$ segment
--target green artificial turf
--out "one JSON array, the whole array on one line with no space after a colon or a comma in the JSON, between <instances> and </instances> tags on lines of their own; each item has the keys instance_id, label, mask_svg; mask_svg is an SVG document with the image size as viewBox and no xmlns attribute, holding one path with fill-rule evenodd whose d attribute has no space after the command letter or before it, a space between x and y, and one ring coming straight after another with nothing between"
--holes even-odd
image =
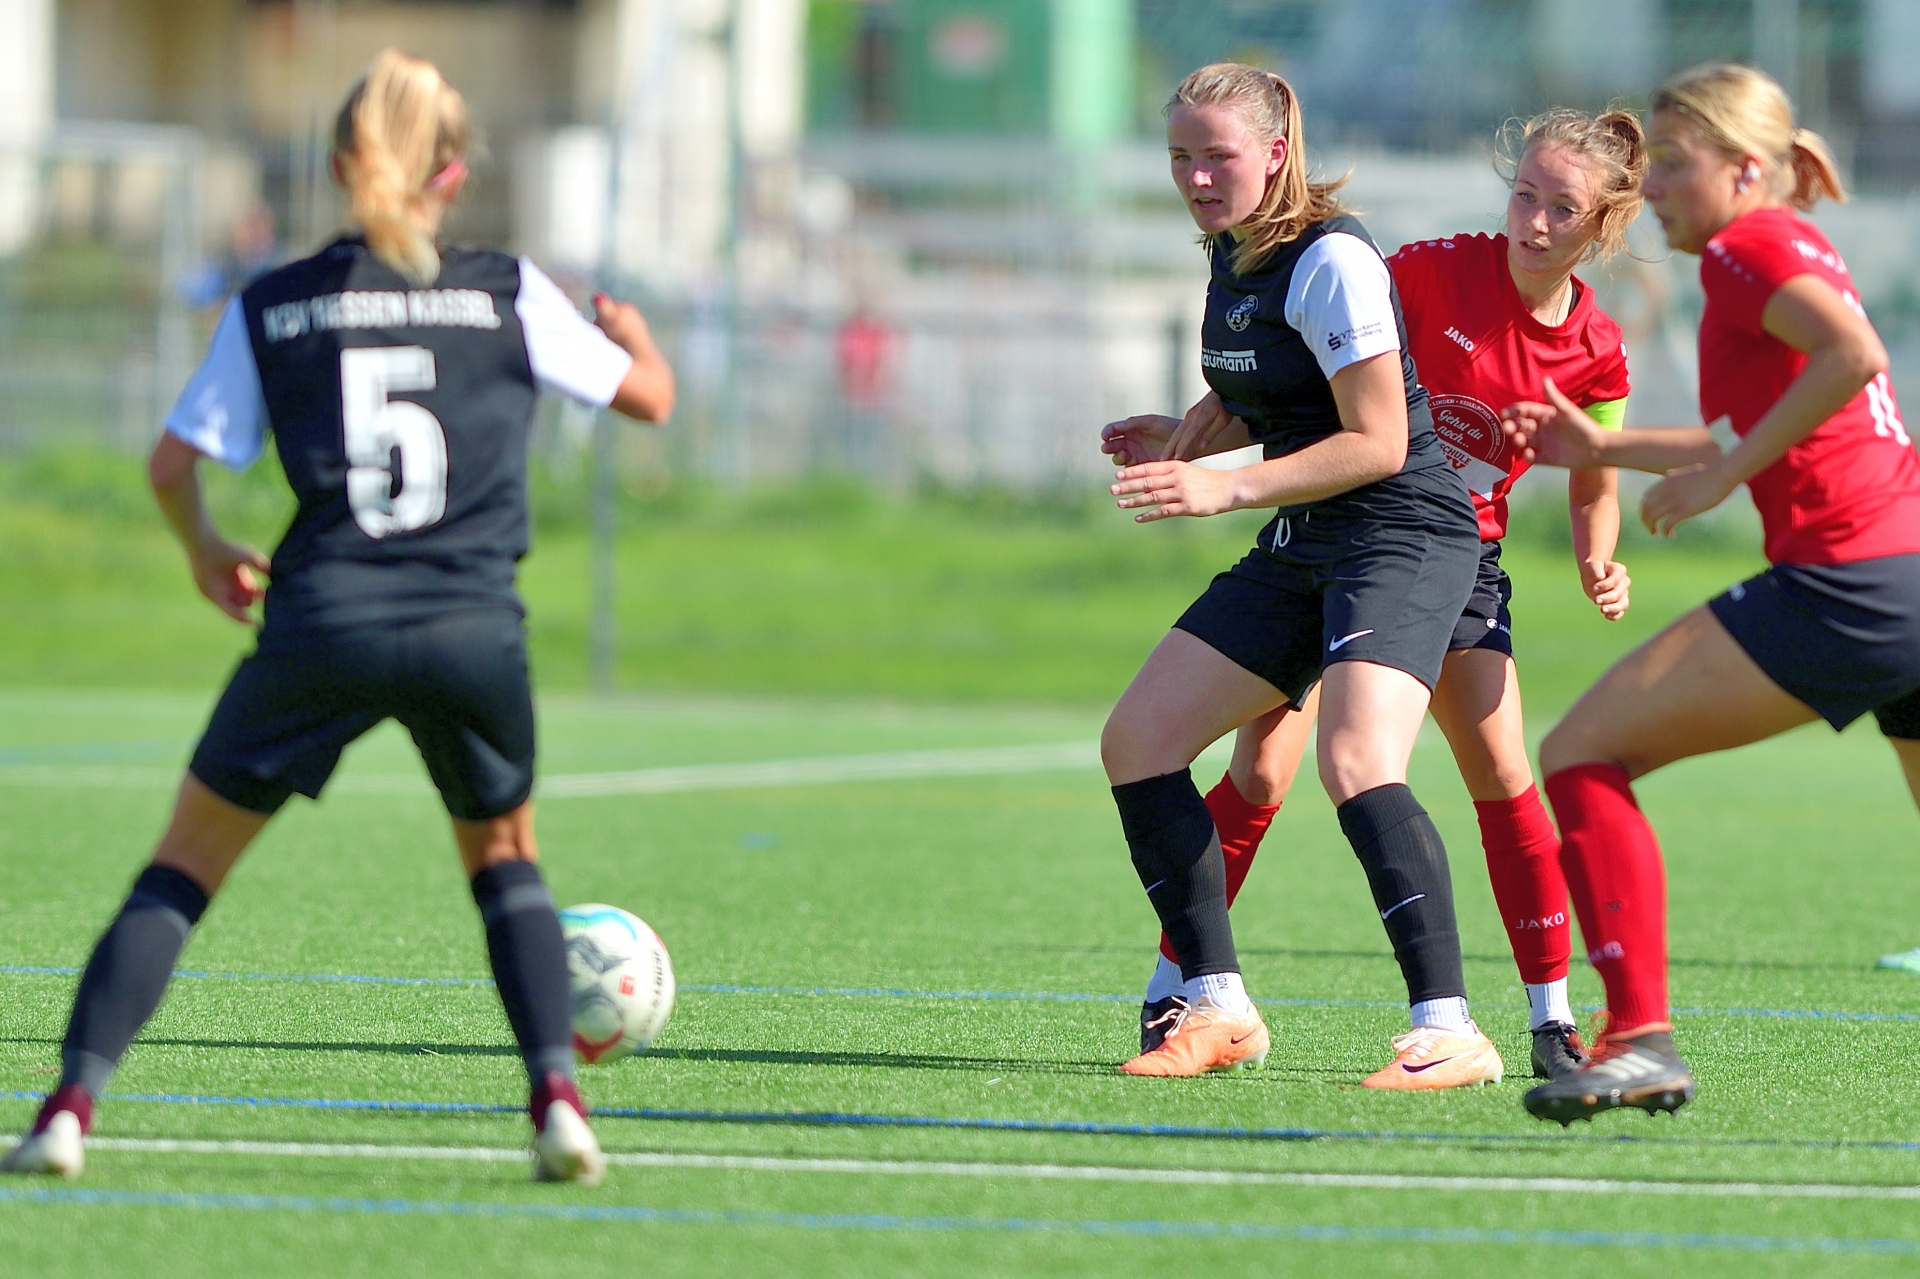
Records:
<instances>
[{"instance_id":1,"label":"green artificial turf","mask_svg":"<svg viewBox=\"0 0 1920 1279\"><path fill-rule=\"evenodd\" d=\"M1887 747L1865 724L1837 737L1821 727L1668 770L1639 787L1669 855L1677 1035L1701 1079L1701 1098L1674 1119L1615 1114L1565 1132L1524 1115L1525 1007L1486 884L1471 809L1436 733L1422 738L1411 777L1452 848L1471 995L1514 1072L1494 1088L1435 1095L1377 1094L1357 1087L1404 1025L1400 982L1358 870L1308 769L1234 912L1247 979L1276 1032L1266 1072L1174 1082L1122 1078L1155 935L1096 768L543 800L539 825L548 875L561 901L612 901L644 915L671 946L683 995L653 1053L582 1075L595 1106L656 1113L597 1121L607 1149L630 1154L1013 1165L987 1175L838 1166L616 1166L600 1190L530 1185L524 1163L97 1147L80 1187L0 1181L0 1273L42 1275L1143 1274L1524 1274L1600 1267L1622 1275L1912 1274L1920 1257L1920 1199L1834 1198L1848 1187L1920 1184L1920 1127L1908 1108L1920 980L1871 968L1876 955L1920 943L1916 821ZM934 502L796 515L775 505L634 516L623 546L623 694L579 695L585 541L565 522L544 530L526 582L541 677L543 775L1094 740L1107 703L1189 595L1238 550L1232 529L1153 530ZM403 735L389 726L356 745L322 803L293 802L241 866L181 960L184 971L99 1112L101 1139L518 1148L525 1140L520 1072L439 808ZM130 511L87 519L74 503L20 501L0 512L22 550L0 566L0 596L35 619L0 630L0 1125L23 1126L53 1076L73 975L81 962L166 817L171 781L243 636L188 595L171 549ZM1633 548L1636 610L1618 627L1595 619L1544 537L1512 545L1520 665L1536 734L1620 650L1753 565L1739 547ZM1695 1196L1453 1184L1205 1184L1036 1177L1031 1165L1390 1177L1565 1178L1701 1182ZM1185 1129L1163 1135L802 1122L829 1115ZM379 1110L224 1104L219 1099L474 1103L506 1111ZM451 985L300 981L315 975L447 980ZM1594 1004L1598 983L1577 965L1575 1003Z\"/></svg>"}]
</instances>

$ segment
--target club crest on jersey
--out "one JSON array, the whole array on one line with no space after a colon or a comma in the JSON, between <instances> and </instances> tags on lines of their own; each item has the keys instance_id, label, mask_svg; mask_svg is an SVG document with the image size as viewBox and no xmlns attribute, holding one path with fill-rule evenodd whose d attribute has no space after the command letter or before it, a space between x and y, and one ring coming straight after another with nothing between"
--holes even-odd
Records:
<instances>
[{"instance_id":1,"label":"club crest on jersey","mask_svg":"<svg viewBox=\"0 0 1920 1279\"><path fill-rule=\"evenodd\" d=\"M1251 295L1244 298L1226 312L1225 321L1230 330L1238 333L1247 329L1258 307L1258 296Z\"/></svg>"},{"instance_id":2,"label":"club crest on jersey","mask_svg":"<svg viewBox=\"0 0 1920 1279\"><path fill-rule=\"evenodd\" d=\"M1490 407L1469 396L1435 394L1430 397L1430 409L1435 433L1450 463L1472 492L1488 499L1507 474L1509 460L1505 437L1496 414Z\"/></svg>"}]
</instances>

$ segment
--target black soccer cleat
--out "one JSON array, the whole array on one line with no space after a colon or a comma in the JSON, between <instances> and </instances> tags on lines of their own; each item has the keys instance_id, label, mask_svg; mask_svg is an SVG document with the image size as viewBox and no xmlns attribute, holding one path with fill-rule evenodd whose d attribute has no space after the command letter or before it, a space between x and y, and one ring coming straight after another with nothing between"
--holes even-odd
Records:
<instances>
[{"instance_id":1,"label":"black soccer cleat","mask_svg":"<svg viewBox=\"0 0 1920 1279\"><path fill-rule=\"evenodd\" d=\"M1533 1030L1531 1060L1533 1077L1551 1081L1573 1072L1587 1063L1589 1059L1576 1027L1563 1022L1551 1022Z\"/></svg>"},{"instance_id":2,"label":"black soccer cleat","mask_svg":"<svg viewBox=\"0 0 1920 1279\"><path fill-rule=\"evenodd\" d=\"M1559 1122L1564 1127L1577 1119L1590 1120L1598 1112L1632 1106L1652 1114L1661 1110L1672 1114L1696 1095L1697 1085L1666 1031L1648 1031L1628 1040L1602 1036L1587 1064L1527 1091L1522 1104L1534 1116Z\"/></svg>"},{"instance_id":3,"label":"black soccer cleat","mask_svg":"<svg viewBox=\"0 0 1920 1279\"><path fill-rule=\"evenodd\" d=\"M1179 1014L1187 1008L1187 1002L1179 995L1155 1001L1143 1002L1140 1018L1140 1041L1142 1054L1155 1051L1161 1047L1170 1032L1178 1022Z\"/></svg>"}]
</instances>

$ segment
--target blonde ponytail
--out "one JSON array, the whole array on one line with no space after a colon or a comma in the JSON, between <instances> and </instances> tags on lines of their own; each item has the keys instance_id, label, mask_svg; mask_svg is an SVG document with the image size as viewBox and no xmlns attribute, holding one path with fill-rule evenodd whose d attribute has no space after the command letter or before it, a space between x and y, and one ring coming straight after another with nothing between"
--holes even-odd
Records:
<instances>
[{"instance_id":1,"label":"blonde ponytail","mask_svg":"<svg viewBox=\"0 0 1920 1279\"><path fill-rule=\"evenodd\" d=\"M364 76L350 92L336 119L334 152L350 198L350 219L363 230L370 250L413 284L430 284L439 274L440 262L424 212L425 195L432 180L464 155L471 137L471 122L463 99L432 63L389 47L376 55Z\"/></svg>"},{"instance_id":2,"label":"blonde ponytail","mask_svg":"<svg viewBox=\"0 0 1920 1279\"><path fill-rule=\"evenodd\" d=\"M1843 203L1848 198L1829 147L1816 132L1794 126L1792 104L1778 83L1761 71L1744 65L1719 63L1696 66L1673 77L1656 92L1652 102L1653 112L1668 111L1686 117L1700 138L1734 161L1750 156L1760 162L1771 193L1781 201L1805 212L1823 198Z\"/></svg>"},{"instance_id":3,"label":"blonde ponytail","mask_svg":"<svg viewBox=\"0 0 1920 1279\"><path fill-rule=\"evenodd\" d=\"M1838 173L1837 165L1825 140L1818 134L1806 128L1795 128L1792 133L1790 158L1794 187L1790 201L1797 209L1808 210L1823 197L1842 204L1848 199Z\"/></svg>"},{"instance_id":4,"label":"blonde ponytail","mask_svg":"<svg viewBox=\"0 0 1920 1279\"><path fill-rule=\"evenodd\" d=\"M1303 121L1298 99L1284 77L1244 64L1225 62L1206 65L1185 77L1164 108L1169 115L1177 107L1230 106L1263 147L1282 137L1289 143L1281 169L1269 178L1263 200L1247 221L1234 229L1238 234L1230 265L1237 275L1253 270L1280 245L1298 237L1310 226L1347 211L1335 194L1348 180L1314 181L1309 173L1305 152Z\"/></svg>"}]
</instances>

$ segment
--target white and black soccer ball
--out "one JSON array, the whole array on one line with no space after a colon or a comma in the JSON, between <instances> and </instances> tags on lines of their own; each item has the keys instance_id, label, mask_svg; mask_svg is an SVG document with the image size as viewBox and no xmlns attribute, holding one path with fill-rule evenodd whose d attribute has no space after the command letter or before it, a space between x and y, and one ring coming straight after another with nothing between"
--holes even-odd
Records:
<instances>
[{"instance_id":1,"label":"white and black soccer ball","mask_svg":"<svg viewBox=\"0 0 1920 1279\"><path fill-rule=\"evenodd\" d=\"M615 906L594 903L570 907L559 913L565 939L571 981L573 1042L578 1058L585 1063L610 1063L646 1047L667 1023L674 1006L676 985L667 948L654 931L640 918Z\"/></svg>"}]
</instances>

